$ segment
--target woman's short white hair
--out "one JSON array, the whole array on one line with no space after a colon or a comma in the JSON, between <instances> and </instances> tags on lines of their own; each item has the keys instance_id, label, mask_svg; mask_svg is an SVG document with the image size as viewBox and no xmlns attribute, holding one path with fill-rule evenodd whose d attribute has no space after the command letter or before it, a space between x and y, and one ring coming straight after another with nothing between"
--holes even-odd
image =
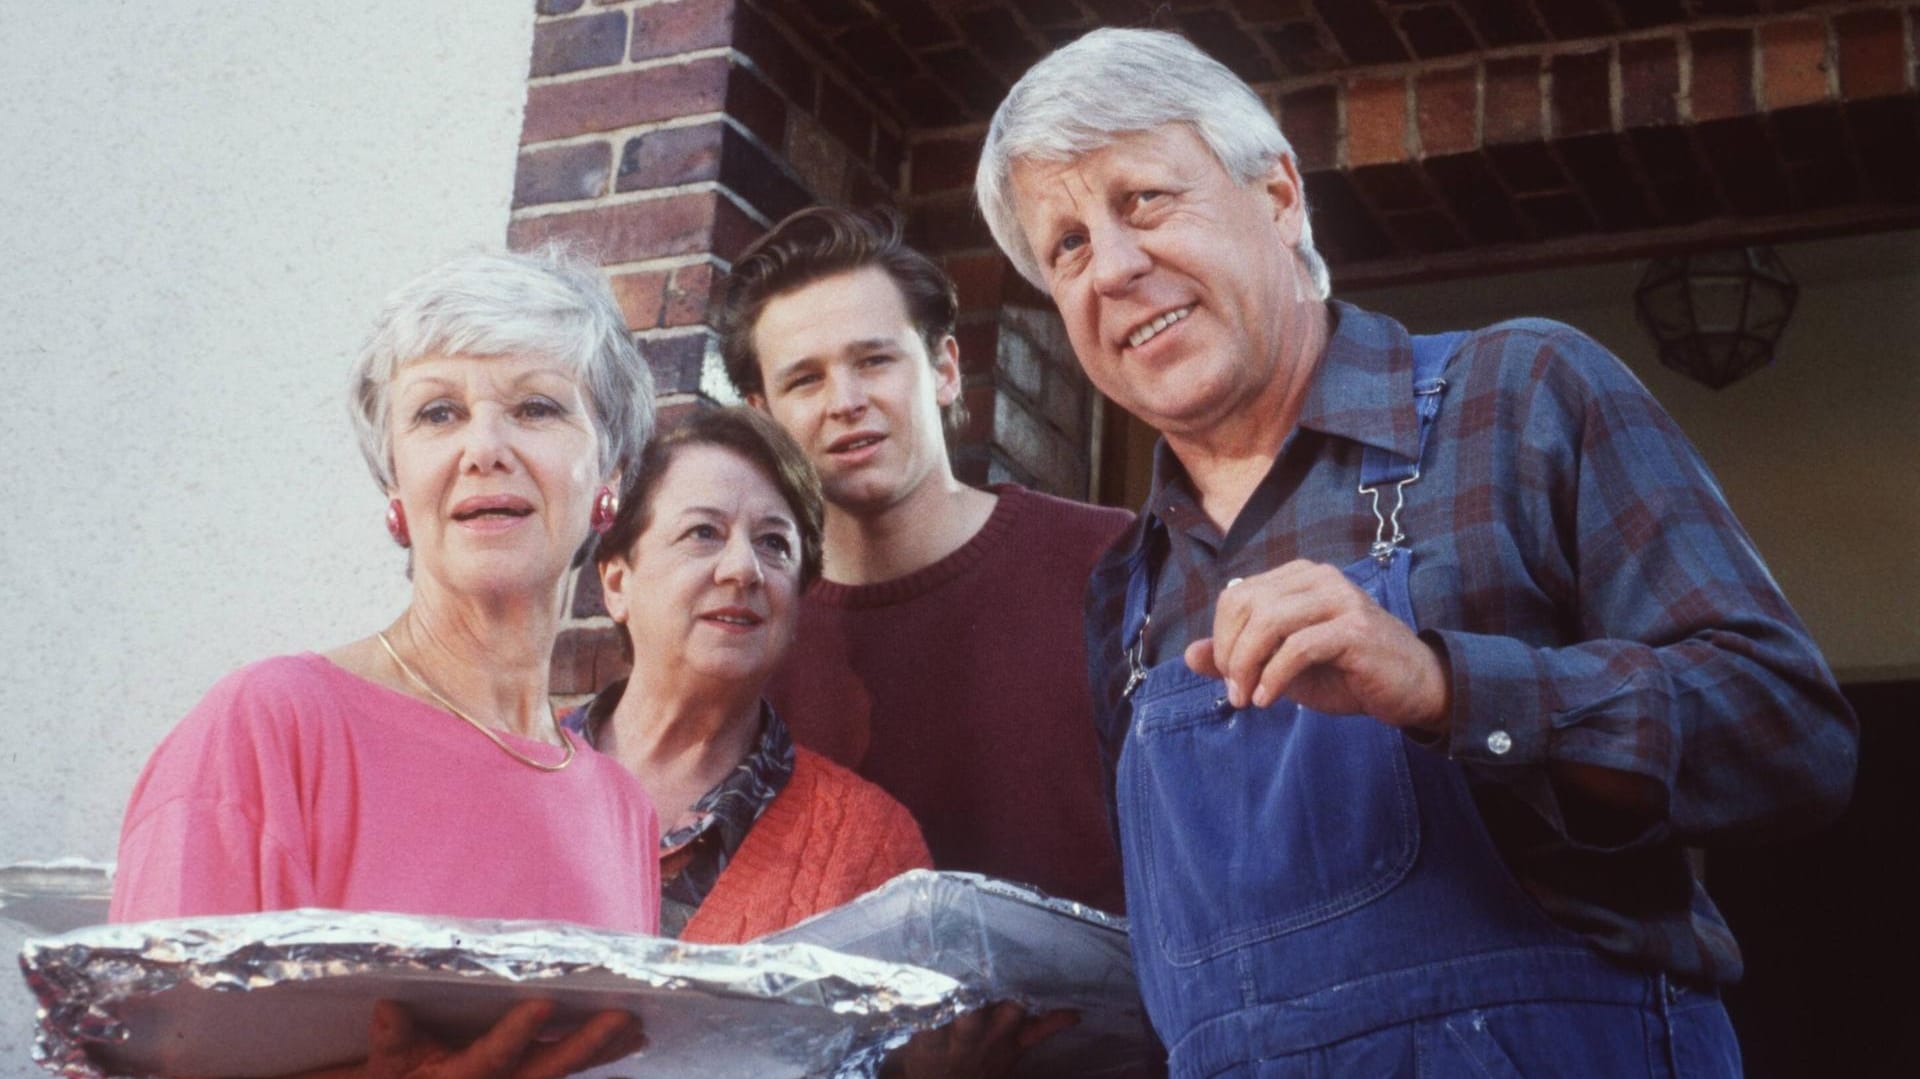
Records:
<instances>
[{"instance_id":1,"label":"woman's short white hair","mask_svg":"<svg viewBox=\"0 0 1920 1079\"><path fill-rule=\"evenodd\" d=\"M573 369L589 404L603 477L627 465L651 437L654 424L654 388L650 371L640 355L600 267L559 246L551 245L529 253L476 253L454 258L413 279L388 297L353 368L351 384L352 417L359 447L382 490L394 489L389 393L395 373L412 361L432 356L533 356L561 362Z\"/></svg>"},{"instance_id":2,"label":"woman's short white hair","mask_svg":"<svg viewBox=\"0 0 1920 1079\"><path fill-rule=\"evenodd\" d=\"M1017 160L1069 161L1111 143L1117 136L1150 130L1172 122L1189 124L1228 174L1243 185L1264 178L1282 158L1294 158L1293 150L1261 98L1229 69L1177 34L1155 30L1105 28L1092 31L1037 62L1013 87L992 118L978 167L975 186L978 204L997 243L1025 278L1045 290L1039 262L1028 246L1016 218L1010 181L1012 165ZM1330 277L1324 260L1314 247L1302 191L1303 225L1297 249L1318 300L1330 295Z\"/></svg>"}]
</instances>

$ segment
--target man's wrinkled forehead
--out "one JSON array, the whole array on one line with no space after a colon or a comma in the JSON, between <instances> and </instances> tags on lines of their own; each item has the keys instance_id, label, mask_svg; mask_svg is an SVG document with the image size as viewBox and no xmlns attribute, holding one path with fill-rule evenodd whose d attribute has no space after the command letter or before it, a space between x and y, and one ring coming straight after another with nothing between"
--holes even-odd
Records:
<instances>
[{"instance_id":1,"label":"man's wrinkled forehead","mask_svg":"<svg viewBox=\"0 0 1920 1079\"><path fill-rule=\"evenodd\" d=\"M1226 166L1195 124L1185 120L1174 120L1151 127L1113 131L1087 132L1074 141L1072 151L1036 151L1009 158L1009 174L1018 173L1023 165L1066 167L1078 167L1095 158L1122 156L1138 161L1155 160L1188 174L1211 167L1227 170Z\"/></svg>"},{"instance_id":2,"label":"man's wrinkled forehead","mask_svg":"<svg viewBox=\"0 0 1920 1079\"><path fill-rule=\"evenodd\" d=\"M1160 178L1193 181L1214 170L1226 171L1221 161L1190 124L1176 121L1150 128L1105 134L1100 142L1069 154L1032 154L1011 159L1010 176L1017 194L1023 186L1028 193L1047 190L1082 198L1096 194L1090 185L1098 178Z\"/></svg>"}]
</instances>

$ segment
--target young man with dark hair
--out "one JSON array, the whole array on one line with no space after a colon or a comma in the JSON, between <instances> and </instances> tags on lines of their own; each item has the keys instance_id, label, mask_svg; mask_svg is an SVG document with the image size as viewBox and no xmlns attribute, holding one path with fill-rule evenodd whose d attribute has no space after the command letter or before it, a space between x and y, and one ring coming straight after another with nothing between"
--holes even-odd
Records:
<instances>
[{"instance_id":1,"label":"young man with dark hair","mask_svg":"<svg viewBox=\"0 0 1920 1079\"><path fill-rule=\"evenodd\" d=\"M938 866L1032 883L1056 895L1112 911L1122 906L1119 871L1102 798L1087 683L1080 609L1088 574L1098 555L1131 519L1125 512L1070 502L1005 483L983 490L962 484L953 473L942 425L958 426L961 391L954 286L936 263L902 243L897 221L831 208L812 208L785 219L736 262L721 314L723 353L732 383L750 403L767 411L800 442L821 474L827 499L824 576L805 597L796 647L768 695L800 741L857 770L905 803L920 822Z\"/></svg>"}]
</instances>

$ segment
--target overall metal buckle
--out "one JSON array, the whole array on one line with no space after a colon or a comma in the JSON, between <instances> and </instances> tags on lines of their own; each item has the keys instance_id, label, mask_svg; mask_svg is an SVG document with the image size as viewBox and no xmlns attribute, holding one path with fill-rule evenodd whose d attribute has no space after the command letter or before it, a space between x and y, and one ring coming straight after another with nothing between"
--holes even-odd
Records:
<instances>
[{"instance_id":1,"label":"overall metal buckle","mask_svg":"<svg viewBox=\"0 0 1920 1079\"><path fill-rule=\"evenodd\" d=\"M1358 493L1371 496L1371 508L1377 522L1376 537L1369 549L1370 556L1383 565L1391 560L1392 552L1403 544L1406 537L1400 525L1399 516L1405 502L1404 488L1421 477L1417 469L1413 474L1395 484L1395 502L1390 515L1383 515L1380 506L1379 486L1360 485L1357 489Z\"/></svg>"},{"instance_id":2,"label":"overall metal buckle","mask_svg":"<svg viewBox=\"0 0 1920 1079\"><path fill-rule=\"evenodd\" d=\"M1419 480L1421 474L1416 460L1413 473L1395 484L1395 503L1389 515L1383 515L1380 506L1379 485L1369 486L1363 482L1357 488L1357 493L1371 496L1371 508L1377 523L1375 540L1369 549L1370 556L1383 566L1391 561L1393 550L1403 546L1406 536L1401 527L1399 517L1405 503L1405 487ZM1436 397L1446 389L1446 379L1435 379L1428 383L1414 386L1415 397Z\"/></svg>"},{"instance_id":3,"label":"overall metal buckle","mask_svg":"<svg viewBox=\"0 0 1920 1079\"><path fill-rule=\"evenodd\" d=\"M1126 648L1124 653L1128 664L1128 675L1122 690L1122 699L1129 699L1144 679L1146 672L1143 661L1145 636L1150 619L1149 615L1143 618L1142 625L1132 645Z\"/></svg>"}]
</instances>

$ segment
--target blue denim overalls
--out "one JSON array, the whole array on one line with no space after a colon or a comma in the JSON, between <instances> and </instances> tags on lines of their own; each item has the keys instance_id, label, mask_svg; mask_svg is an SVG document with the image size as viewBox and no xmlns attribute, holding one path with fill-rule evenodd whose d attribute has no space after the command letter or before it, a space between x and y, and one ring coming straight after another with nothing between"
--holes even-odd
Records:
<instances>
[{"instance_id":1,"label":"blue denim overalls","mask_svg":"<svg viewBox=\"0 0 1920 1079\"><path fill-rule=\"evenodd\" d=\"M1117 765L1116 791L1132 939L1141 991L1175 1076L1738 1076L1738 1048L1717 995L1697 993L1610 961L1581 937L1551 921L1521 889L1489 839L1460 767L1373 718L1319 714L1283 699L1266 708L1232 709L1221 681L1196 675L1178 655L1145 670L1139 661L1152 588L1153 522L1130 567L1122 640L1129 642L1131 721ZM1418 461L1366 447L1359 511L1379 520L1374 550L1344 573L1387 610L1413 627L1408 581L1412 552L1398 522L1404 487L1418 479ZM1415 339L1414 384L1423 447L1445 388L1440 372L1459 334Z\"/></svg>"}]
</instances>

